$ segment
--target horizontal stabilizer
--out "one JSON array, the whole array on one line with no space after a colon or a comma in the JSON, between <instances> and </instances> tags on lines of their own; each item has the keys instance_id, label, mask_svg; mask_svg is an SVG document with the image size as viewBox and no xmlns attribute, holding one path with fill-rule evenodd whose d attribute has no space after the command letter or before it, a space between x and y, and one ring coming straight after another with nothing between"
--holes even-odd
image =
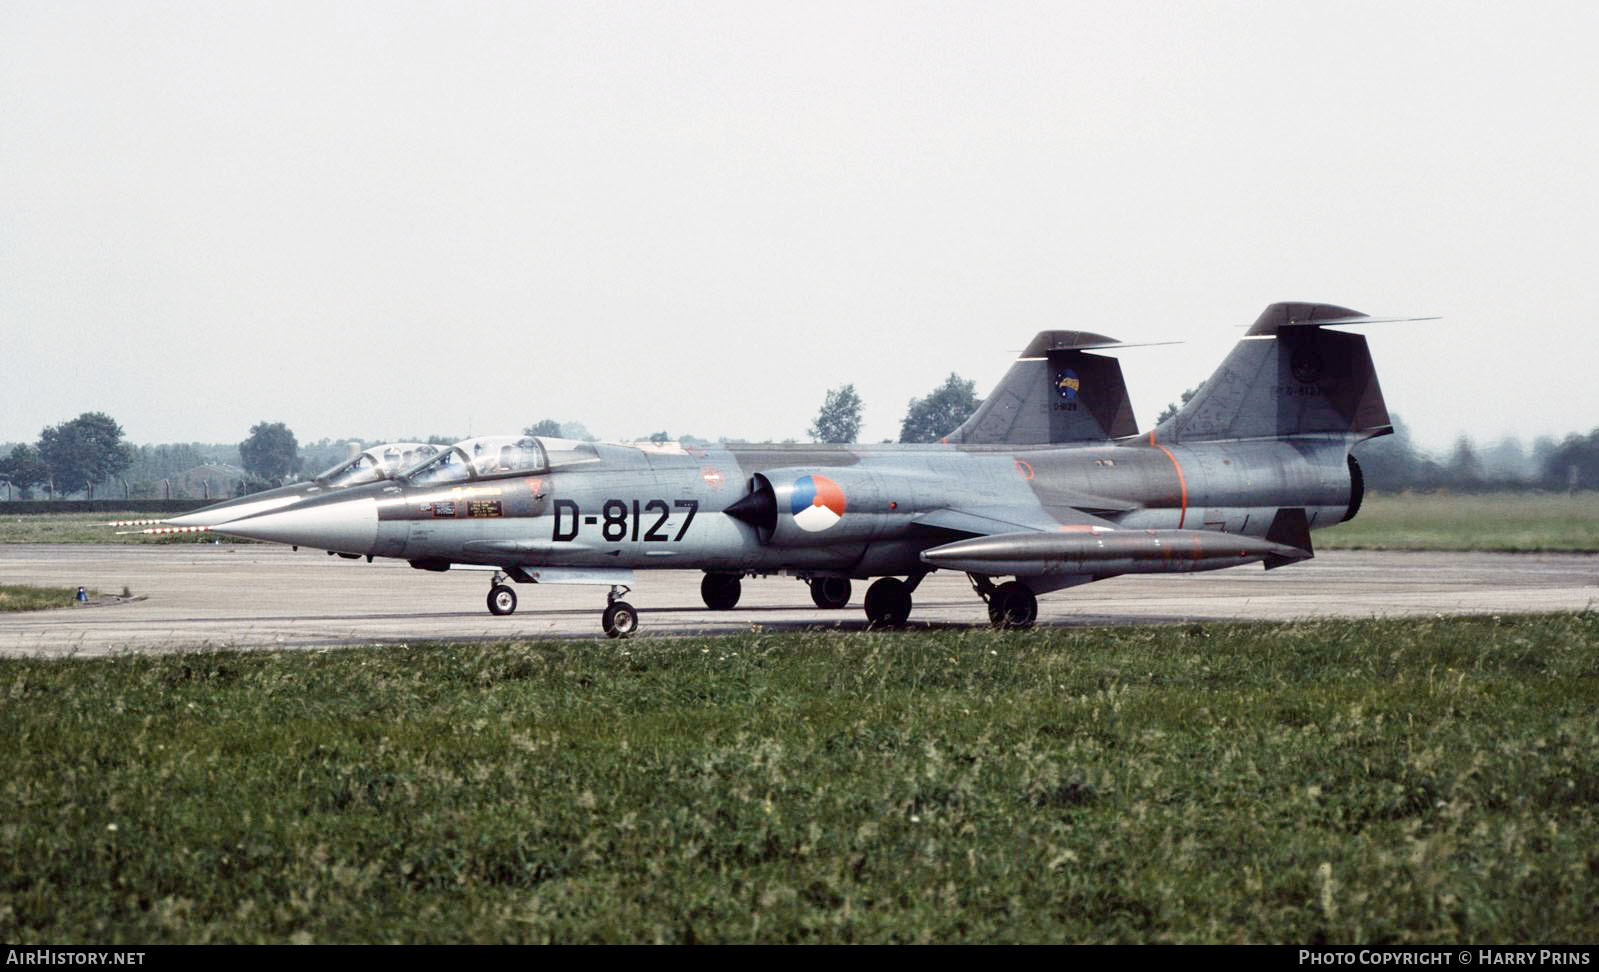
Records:
<instances>
[{"instance_id":1,"label":"horizontal stabilizer","mask_svg":"<svg viewBox=\"0 0 1599 972\"><path fill-rule=\"evenodd\" d=\"M1249 329L1248 334L1254 336L1275 334L1282 328L1355 325L1362 324L1411 322L1440 319L1436 316L1375 316L1335 305L1292 302L1270 304Z\"/></svg>"},{"instance_id":2,"label":"horizontal stabilizer","mask_svg":"<svg viewBox=\"0 0 1599 972\"><path fill-rule=\"evenodd\" d=\"M1045 331L1038 334L1020 354L1019 358L1042 358L1055 351L1073 351L1102 350L1166 345L1182 343L1177 341L1149 342L1124 342L1101 334L1079 331Z\"/></svg>"}]
</instances>

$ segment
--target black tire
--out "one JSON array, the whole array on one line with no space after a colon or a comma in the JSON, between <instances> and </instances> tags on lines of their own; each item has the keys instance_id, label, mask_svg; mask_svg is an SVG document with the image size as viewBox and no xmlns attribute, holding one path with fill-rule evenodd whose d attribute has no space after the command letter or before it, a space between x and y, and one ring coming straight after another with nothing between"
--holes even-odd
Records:
<instances>
[{"instance_id":1,"label":"black tire","mask_svg":"<svg viewBox=\"0 0 1599 972\"><path fill-rule=\"evenodd\" d=\"M636 609L625 601L614 601L602 613L602 626L607 636L620 639L630 637L638 628L638 615Z\"/></svg>"},{"instance_id":2,"label":"black tire","mask_svg":"<svg viewBox=\"0 0 1599 972\"><path fill-rule=\"evenodd\" d=\"M871 585L867 591L864 604L867 619L874 627L897 628L904 626L912 609L912 599L903 582L895 578L882 578Z\"/></svg>"},{"instance_id":3,"label":"black tire","mask_svg":"<svg viewBox=\"0 0 1599 972\"><path fill-rule=\"evenodd\" d=\"M517 595L511 587L502 584L491 587L487 597L487 605L490 613L499 616L512 615L516 609L517 603Z\"/></svg>"},{"instance_id":4,"label":"black tire","mask_svg":"<svg viewBox=\"0 0 1599 972\"><path fill-rule=\"evenodd\" d=\"M991 597L989 604L990 621L997 627L1005 629L1025 629L1033 626L1037 616L1037 604L1036 595L1026 585L1016 581L1011 581L999 586Z\"/></svg>"},{"instance_id":5,"label":"black tire","mask_svg":"<svg viewBox=\"0 0 1599 972\"><path fill-rule=\"evenodd\" d=\"M812 579L809 583L810 592L813 602L819 609L838 609L847 606L852 593L852 585L849 578L823 577Z\"/></svg>"},{"instance_id":6,"label":"black tire","mask_svg":"<svg viewBox=\"0 0 1599 972\"><path fill-rule=\"evenodd\" d=\"M737 574L707 573L702 580L701 588L702 598L707 607L713 610L729 610L735 607L741 596L741 580Z\"/></svg>"}]
</instances>

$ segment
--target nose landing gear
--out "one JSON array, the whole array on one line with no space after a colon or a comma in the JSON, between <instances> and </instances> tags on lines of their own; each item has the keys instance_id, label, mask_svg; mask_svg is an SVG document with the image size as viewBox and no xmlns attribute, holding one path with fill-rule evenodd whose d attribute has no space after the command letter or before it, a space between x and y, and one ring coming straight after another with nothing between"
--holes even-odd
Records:
<instances>
[{"instance_id":1,"label":"nose landing gear","mask_svg":"<svg viewBox=\"0 0 1599 972\"><path fill-rule=\"evenodd\" d=\"M608 637L620 639L629 637L638 629L638 614L636 609L625 601L620 600L621 596L629 592L630 588L620 585L613 585L607 596L607 606L602 613L602 627Z\"/></svg>"},{"instance_id":2,"label":"nose landing gear","mask_svg":"<svg viewBox=\"0 0 1599 972\"><path fill-rule=\"evenodd\" d=\"M490 613L499 616L505 616L513 614L517 605L517 596L514 590L504 582L509 578L502 572L497 572L492 576L491 587L487 596L487 606Z\"/></svg>"}]
</instances>

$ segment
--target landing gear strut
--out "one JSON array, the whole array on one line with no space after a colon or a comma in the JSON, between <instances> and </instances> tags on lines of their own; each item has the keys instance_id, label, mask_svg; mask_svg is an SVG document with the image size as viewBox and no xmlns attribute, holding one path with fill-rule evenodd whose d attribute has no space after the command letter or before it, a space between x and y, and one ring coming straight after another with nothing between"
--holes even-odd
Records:
<instances>
[{"instance_id":1,"label":"landing gear strut","mask_svg":"<svg viewBox=\"0 0 1599 972\"><path fill-rule=\"evenodd\" d=\"M707 572L702 580L701 589L702 598L707 607L713 610L730 610L737 604L741 594L741 580L739 575L735 574Z\"/></svg>"},{"instance_id":2,"label":"landing gear strut","mask_svg":"<svg viewBox=\"0 0 1599 972\"><path fill-rule=\"evenodd\" d=\"M491 581L491 586L487 598L487 606L490 613L499 616L505 616L514 613L517 605L517 596L514 590L505 583L507 576L501 572L496 572Z\"/></svg>"},{"instance_id":3,"label":"landing gear strut","mask_svg":"<svg viewBox=\"0 0 1599 972\"><path fill-rule=\"evenodd\" d=\"M602 626L607 636L620 639L629 637L638 629L638 611L625 601L620 600L621 596L629 592L630 588L620 585L613 585L607 596L608 605L602 614Z\"/></svg>"},{"instance_id":4,"label":"landing gear strut","mask_svg":"<svg viewBox=\"0 0 1599 972\"><path fill-rule=\"evenodd\" d=\"M807 581L812 599L818 608L829 609L837 609L845 607L848 603L852 592L852 584L848 578L832 577L815 577Z\"/></svg>"},{"instance_id":5,"label":"landing gear strut","mask_svg":"<svg viewBox=\"0 0 1599 972\"><path fill-rule=\"evenodd\" d=\"M913 575L903 582L893 577L883 578L873 583L867 590L864 606L869 623L874 627L887 628L904 627L912 608L912 593L926 574Z\"/></svg>"}]
</instances>

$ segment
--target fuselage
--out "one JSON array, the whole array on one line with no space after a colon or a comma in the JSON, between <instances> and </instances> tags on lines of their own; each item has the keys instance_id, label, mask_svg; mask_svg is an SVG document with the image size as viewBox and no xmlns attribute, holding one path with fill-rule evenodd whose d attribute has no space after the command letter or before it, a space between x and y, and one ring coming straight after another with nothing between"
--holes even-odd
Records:
<instances>
[{"instance_id":1,"label":"fuselage","mask_svg":"<svg viewBox=\"0 0 1599 972\"><path fill-rule=\"evenodd\" d=\"M798 571L869 577L925 571L920 552L951 540L950 530L925 523L933 512L975 509L1034 528L1085 510L1127 529L1190 529L1263 537L1279 507L1304 507L1311 528L1335 524L1350 511L1353 495L1344 437L1309 437L1302 439L1210 442L1165 447L1141 437L1098 446L1053 447L717 445L708 447L589 445L542 469L431 486L397 480L354 488L287 510L304 536L286 530L263 537L350 553L397 558L437 569L446 565L683 568L735 572ZM776 508L771 524L754 524L722 513L759 485L772 489Z\"/></svg>"}]
</instances>

